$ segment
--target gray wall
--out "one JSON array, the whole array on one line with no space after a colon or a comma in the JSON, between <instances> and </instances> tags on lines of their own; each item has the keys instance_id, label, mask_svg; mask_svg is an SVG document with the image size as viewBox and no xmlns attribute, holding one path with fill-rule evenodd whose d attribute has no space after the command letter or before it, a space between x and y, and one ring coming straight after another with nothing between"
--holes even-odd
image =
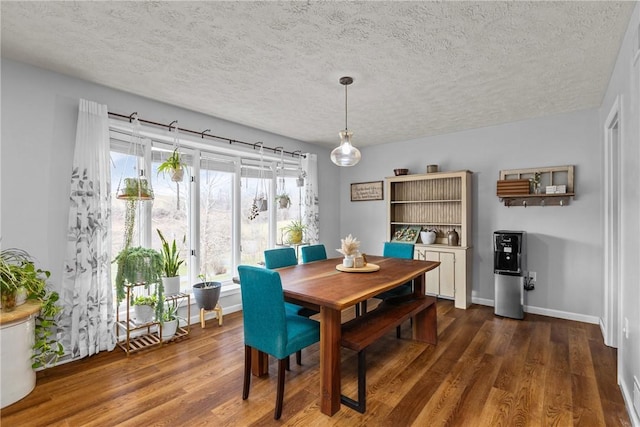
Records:
<instances>
[{"instance_id":1,"label":"gray wall","mask_svg":"<svg viewBox=\"0 0 640 427\"><path fill-rule=\"evenodd\" d=\"M620 319L628 319L629 329L629 338L621 337L618 349L618 362L619 382L627 403L631 407L634 376L640 385L640 309L640 254L638 243L640 239L640 50L639 46L640 4L636 6L620 49L618 59L600 110L600 140L604 142L604 128L607 117L617 97L621 100L621 210L622 220L620 233L621 239L622 273L620 279ZM634 415L635 425L640 425L640 415L637 411Z\"/></svg>"},{"instance_id":2,"label":"gray wall","mask_svg":"<svg viewBox=\"0 0 640 427\"><path fill-rule=\"evenodd\" d=\"M329 161L330 150L207 116L183 109L9 60L1 59L2 102L1 187L0 225L1 247L20 247L35 256L42 267L52 272L52 284L57 285L60 280L64 254L69 200L70 173L73 156L79 97L108 105L109 111L127 115L137 110L139 117L162 123L169 123L177 119L182 127L190 129L213 129L213 134L245 141L262 141L269 147L284 146L285 150L317 153L320 182L319 190L320 204L320 236L323 241L335 241L338 237L338 207L334 189L338 187L339 177L338 168Z\"/></svg>"},{"instance_id":3,"label":"gray wall","mask_svg":"<svg viewBox=\"0 0 640 427\"><path fill-rule=\"evenodd\" d=\"M522 229L528 232L528 269L537 273L536 291L528 293L526 302L530 311L593 322L597 322L602 312L602 292L601 171L598 111L593 109L397 143L362 149L362 162L342 171L340 235L351 233L360 239L365 253L380 254L386 231L386 201L350 202L349 183L380 180L393 174L393 168L409 168L410 173L425 173L427 164L438 164L441 171L469 170L473 172L473 301L491 305L494 296L492 232L499 229ZM496 183L500 169L530 168L562 165L575 165L576 180L575 184L576 198L567 207L505 207L496 196Z\"/></svg>"}]
</instances>

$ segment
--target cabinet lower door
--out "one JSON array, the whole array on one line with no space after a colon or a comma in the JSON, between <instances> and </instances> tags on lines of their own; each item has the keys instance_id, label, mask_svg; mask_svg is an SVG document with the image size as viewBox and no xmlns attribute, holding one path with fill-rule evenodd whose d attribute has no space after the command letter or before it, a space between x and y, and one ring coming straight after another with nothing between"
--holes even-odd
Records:
<instances>
[{"instance_id":1,"label":"cabinet lower door","mask_svg":"<svg viewBox=\"0 0 640 427\"><path fill-rule=\"evenodd\" d=\"M440 267L434 269L427 272L425 277L426 281L426 293L436 295L440 294ZM437 262L440 261L439 252L429 251L424 251L424 259L427 261L433 261Z\"/></svg>"},{"instance_id":2,"label":"cabinet lower door","mask_svg":"<svg viewBox=\"0 0 640 427\"><path fill-rule=\"evenodd\" d=\"M439 266L440 274L440 284L439 295L450 298L454 298L456 285L455 278L455 253L443 252L439 254L440 268Z\"/></svg>"}]
</instances>

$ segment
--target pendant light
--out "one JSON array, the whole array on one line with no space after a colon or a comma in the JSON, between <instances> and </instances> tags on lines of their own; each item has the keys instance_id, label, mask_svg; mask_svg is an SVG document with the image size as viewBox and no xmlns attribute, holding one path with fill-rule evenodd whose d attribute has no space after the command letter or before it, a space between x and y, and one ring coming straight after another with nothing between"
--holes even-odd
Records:
<instances>
[{"instance_id":1,"label":"pendant light","mask_svg":"<svg viewBox=\"0 0 640 427\"><path fill-rule=\"evenodd\" d=\"M353 83L353 78L349 77L342 77L339 81L345 88L345 130L338 132L341 139L340 145L331 152L331 159L336 165L345 167L354 166L360 161L361 157L360 151L352 145L351 140L352 134L354 133L348 130L347 121L347 86Z\"/></svg>"}]
</instances>

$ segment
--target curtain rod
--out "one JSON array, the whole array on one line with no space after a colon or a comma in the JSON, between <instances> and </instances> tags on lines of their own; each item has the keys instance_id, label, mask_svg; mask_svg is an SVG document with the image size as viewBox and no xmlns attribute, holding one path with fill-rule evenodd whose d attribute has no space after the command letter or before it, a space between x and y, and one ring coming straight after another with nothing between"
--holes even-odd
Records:
<instances>
[{"instance_id":1,"label":"curtain rod","mask_svg":"<svg viewBox=\"0 0 640 427\"><path fill-rule=\"evenodd\" d=\"M176 124L178 120L175 120L169 124L165 124L143 119L137 118L137 112L135 112L130 115L124 115L112 112L108 112L108 115L116 117L120 119L127 120L131 123L136 118L139 122L155 126L166 128L170 131L175 128L179 131L195 135L199 135L203 140L205 137L226 141L230 144L240 144L251 147L255 150L257 145L265 150L271 150L275 154L283 153L284 154L289 154L293 157L299 156L297 157L307 158L300 150L293 151L287 151L280 147L271 148L263 145L263 142L251 143L205 133L211 130L207 129L201 132L180 128Z\"/></svg>"}]
</instances>

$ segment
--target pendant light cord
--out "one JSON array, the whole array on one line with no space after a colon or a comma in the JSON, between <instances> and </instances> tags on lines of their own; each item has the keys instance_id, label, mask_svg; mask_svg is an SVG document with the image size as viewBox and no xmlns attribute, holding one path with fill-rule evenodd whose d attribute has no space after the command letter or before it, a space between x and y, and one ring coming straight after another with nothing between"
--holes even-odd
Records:
<instances>
[{"instance_id":1,"label":"pendant light cord","mask_svg":"<svg viewBox=\"0 0 640 427\"><path fill-rule=\"evenodd\" d=\"M345 90L345 130L348 130L348 94L347 89L348 85L344 84Z\"/></svg>"}]
</instances>

